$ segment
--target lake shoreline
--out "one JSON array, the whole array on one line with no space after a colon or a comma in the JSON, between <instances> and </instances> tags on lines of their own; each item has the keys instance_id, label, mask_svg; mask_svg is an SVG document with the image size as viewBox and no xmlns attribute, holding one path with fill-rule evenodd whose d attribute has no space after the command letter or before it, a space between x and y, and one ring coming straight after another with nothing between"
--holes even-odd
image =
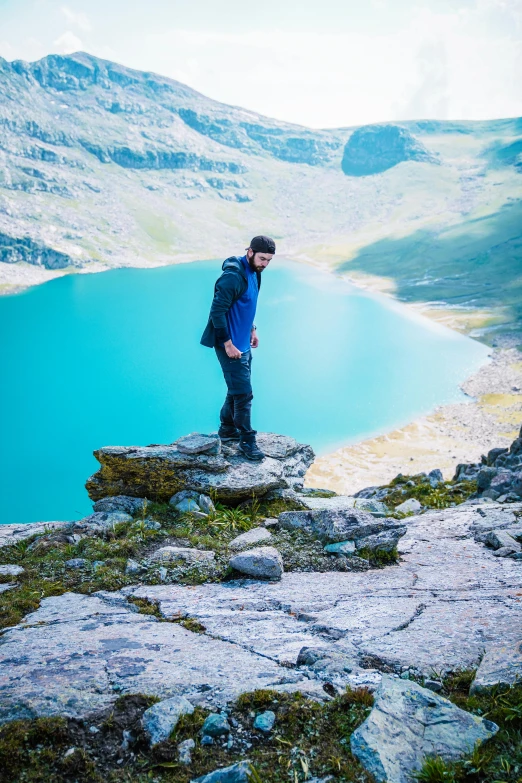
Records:
<instances>
[{"instance_id":1,"label":"lake shoreline","mask_svg":"<svg viewBox=\"0 0 522 783\"><path fill-rule=\"evenodd\" d=\"M347 445L317 459L307 473L305 485L309 487L319 487L350 495L367 486L386 484L399 473L411 475L436 468L441 469L446 480L451 479L458 463L479 461L482 454L495 447L508 447L517 434L522 420L522 354L515 348L492 349L492 359L461 384L462 391L469 396L470 401L439 406L431 413L384 434Z\"/></svg>"}]
</instances>

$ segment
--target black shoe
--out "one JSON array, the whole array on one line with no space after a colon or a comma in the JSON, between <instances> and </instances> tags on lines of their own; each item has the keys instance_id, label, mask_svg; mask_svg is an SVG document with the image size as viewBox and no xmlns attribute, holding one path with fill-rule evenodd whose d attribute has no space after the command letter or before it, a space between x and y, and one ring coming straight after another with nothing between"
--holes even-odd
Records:
<instances>
[{"instance_id":1,"label":"black shoe","mask_svg":"<svg viewBox=\"0 0 522 783\"><path fill-rule=\"evenodd\" d=\"M240 432L238 429L229 427L220 427L218 430L218 435L222 442L233 441L240 441Z\"/></svg>"},{"instance_id":2,"label":"black shoe","mask_svg":"<svg viewBox=\"0 0 522 783\"><path fill-rule=\"evenodd\" d=\"M254 440L250 442L244 441L240 441L238 447L238 451L242 453L248 459L254 461L259 461L264 459L265 455L258 447L254 438Z\"/></svg>"}]
</instances>

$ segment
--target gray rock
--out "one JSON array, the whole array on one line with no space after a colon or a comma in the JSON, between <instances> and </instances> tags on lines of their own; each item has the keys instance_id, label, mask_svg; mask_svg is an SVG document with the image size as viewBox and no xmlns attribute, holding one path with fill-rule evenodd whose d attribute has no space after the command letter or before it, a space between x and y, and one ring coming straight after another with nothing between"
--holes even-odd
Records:
<instances>
[{"instance_id":1,"label":"gray rock","mask_svg":"<svg viewBox=\"0 0 522 783\"><path fill-rule=\"evenodd\" d=\"M206 513L207 515L215 512L215 506L212 500L209 496L204 494L200 494L198 500L198 504L202 512Z\"/></svg>"},{"instance_id":2,"label":"gray rock","mask_svg":"<svg viewBox=\"0 0 522 783\"><path fill-rule=\"evenodd\" d=\"M201 493L193 490L182 490L175 493L168 501L170 505L175 507L184 500L187 499L193 500L199 509L199 498Z\"/></svg>"},{"instance_id":3,"label":"gray rock","mask_svg":"<svg viewBox=\"0 0 522 783\"><path fill-rule=\"evenodd\" d=\"M144 730L148 737L150 745L153 746L169 738L170 734L176 726L181 716L187 714L192 714L194 711L194 707L187 699L182 696L176 696L156 703L145 711L142 716L141 723Z\"/></svg>"},{"instance_id":4,"label":"gray rock","mask_svg":"<svg viewBox=\"0 0 522 783\"><path fill-rule=\"evenodd\" d=\"M428 477L434 479L438 482L443 482L444 478L441 470L439 469L434 469L428 473Z\"/></svg>"},{"instance_id":5,"label":"gray rock","mask_svg":"<svg viewBox=\"0 0 522 783\"><path fill-rule=\"evenodd\" d=\"M387 519L377 520L370 513L356 509L346 509L335 511L324 510L310 511L293 511L281 513L278 518L282 527L302 529L324 541L333 543L361 538L390 530L404 529L404 525L395 519Z\"/></svg>"},{"instance_id":6,"label":"gray rock","mask_svg":"<svg viewBox=\"0 0 522 783\"><path fill-rule=\"evenodd\" d=\"M518 641L514 643L488 645L484 656L480 664L470 690L471 694L487 691L498 685L511 686L522 681L522 642Z\"/></svg>"},{"instance_id":7,"label":"gray rock","mask_svg":"<svg viewBox=\"0 0 522 783\"><path fill-rule=\"evenodd\" d=\"M209 735L203 735L201 738L200 744L203 746L213 745L214 743L214 738Z\"/></svg>"},{"instance_id":8,"label":"gray rock","mask_svg":"<svg viewBox=\"0 0 522 783\"><path fill-rule=\"evenodd\" d=\"M498 727L492 722L463 711L441 696L412 682L393 678L385 675L375 694L374 707L365 722L352 733L350 742L352 751L367 770L374 775L377 781L389 783L411 783L411 775L421 768L424 758L429 755L438 755L447 760L454 760L471 753L477 743L483 742L496 734Z\"/></svg>"},{"instance_id":9,"label":"gray rock","mask_svg":"<svg viewBox=\"0 0 522 783\"><path fill-rule=\"evenodd\" d=\"M186 498L175 504L174 508L181 513L194 512L200 512L198 503L194 499Z\"/></svg>"},{"instance_id":10,"label":"gray rock","mask_svg":"<svg viewBox=\"0 0 522 783\"><path fill-rule=\"evenodd\" d=\"M516 552L521 551L521 545L505 530L497 530L489 531L485 537L485 542L494 548L494 549L507 548L512 552Z\"/></svg>"},{"instance_id":11,"label":"gray rock","mask_svg":"<svg viewBox=\"0 0 522 783\"><path fill-rule=\"evenodd\" d=\"M351 555L355 553L356 546L354 541L344 541L325 545L324 551L330 554L345 555Z\"/></svg>"},{"instance_id":12,"label":"gray rock","mask_svg":"<svg viewBox=\"0 0 522 783\"><path fill-rule=\"evenodd\" d=\"M270 733L272 730L275 723L276 717L275 713L271 710L267 710L257 715L254 721L254 728L261 731L265 733Z\"/></svg>"},{"instance_id":13,"label":"gray rock","mask_svg":"<svg viewBox=\"0 0 522 783\"><path fill-rule=\"evenodd\" d=\"M443 686L441 682L436 680L428 679L426 679L424 683L424 687L436 693L440 692L441 691Z\"/></svg>"},{"instance_id":14,"label":"gray rock","mask_svg":"<svg viewBox=\"0 0 522 783\"><path fill-rule=\"evenodd\" d=\"M128 574L138 574L146 570L141 564L136 561L132 559L128 559L126 564L125 573Z\"/></svg>"},{"instance_id":15,"label":"gray rock","mask_svg":"<svg viewBox=\"0 0 522 783\"><path fill-rule=\"evenodd\" d=\"M279 520L276 518L266 518L262 521L262 525L268 529L271 528L275 528L279 526Z\"/></svg>"},{"instance_id":16,"label":"gray rock","mask_svg":"<svg viewBox=\"0 0 522 783\"><path fill-rule=\"evenodd\" d=\"M415 513L421 510L422 506L420 502L415 498L410 498L394 508L396 512L407 514L411 513Z\"/></svg>"},{"instance_id":17,"label":"gray rock","mask_svg":"<svg viewBox=\"0 0 522 783\"><path fill-rule=\"evenodd\" d=\"M264 527L257 527L259 528L254 528L234 538L229 544L229 548L240 550L246 549L267 540L271 539L271 533Z\"/></svg>"},{"instance_id":18,"label":"gray rock","mask_svg":"<svg viewBox=\"0 0 522 783\"><path fill-rule=\"evenodd\" d=\"M192 757L191 753L195 746L195 741L191 738L190 738L179 743L177 747L178 751L178 761L183 764L189 766L192 762Z\"/></svg>"},{"instance_id":19,"label":"gray rock","mask_svg":"<svg viewBox=\"0 0 522 783\"><path fill-rule=\"evenodd\" d=\"M186 454L192 455L204 453L216 455L220 453L221 447L221 442L218 435L206 435L198 433L191 433L190 435L184 436L174 442L179 452Z\"/></svg>"},{"instance_id":20,"label":"gray rock","mask_svg":"<svg viewBox=\"0 0 522 783\"><path fill-rule=\"evenodd\" d=\"M208 715L204 722L201 730L201 734L206 736L217 737L228 734L230 731L230 725L224 715L217 713L215 713Z\"/></svg>"},{"instance_id":21,"label":"gray rock","mask_svg":"<svg viewBox=\"0 0 522 783\"><path fill-rule=\"evenodd\" d=\"M88 560L84 558L73 558L66 561L65 564L66 568L74 570L79 570L85 568L88 564Z\"/></svg>"},{"instance_id":22,"label":"gray rock","mask_svg":"<svg viewBox=\"0 0 522 783\"><path fill-rule=\"evenodd\" d=\"M95 512L123 512L132 515L142 512L147 503L146 499L122 495L116 495L118 496L106 497L95 502L93 507Z\"/></svg>"},{"instance_id":23,"label":"gray rock","mask_svg":"<svg viewBox=\"0 0 522 783\"><path fill-rule=\"evenodd\" d=\"M200 550L194 548L186 547L164 546L155 551L149 558L152 562L173 563L180 561L188 564L205 563L209 564L214 562L216 554L212 551Z\"/></svg>"},{"instance_id":24,"label":"gray rock","mask_svg":"<svg viewBox=\"0 0 522 783\"><path fill-rule=\"evenodd\" d=\"M74 523L71 530L90 536L105 535L112 532L116 526L121 523L128 523L133 521L132 515L123 512L113 511L115 512L96 512Z\"/></svg>"},{"instance_id":25,"label":"gray rock","mask_svg":"<svg viewBox=\"0 0 522 783\"><path fill-rule=\"evenodd\" d=\"M513 548L509 546L505 546L507 547L501 547L494 552L493 551L493 556L498 557L506 557L510 556L515 553L514 552ZM518 551L517 554L519 553Z\"/></svg>"},{"instance_id":26,"label":"gray rock","mask_svg":"<svg viewBox=\"0 0 522 783\"><path fill-rule=\"evenodd\" d=\"M160 502L168 502L173 495L188 488L197 493L196 503L200 494L212 495L220 501L237 502L266 495L272 489L293 489L302 485L306 471L314 459L314 452L308 445L300 444L291 438L271 433L258 433L257 440L260 447L267 456L262 462L253 463L237 451L237 445L227 445L226 456L205 453L189 454L180 452L175 444L140 447L105 447L96 451L95 455L101 465L100 470L89 479L86 485L90 496L94 501L112 494L121 494L145 496Z\"/></svg>"},{"instance_id":27,"label":"gray rock","mask_svg":"<svg viewBox=\"0 0 522 783\"><path fill-rule=\"evenodd\" d=\"M23 573L24 573L25 569L19 565L11 564L6 565L0 565L0 576L9 576L14 577L18 576Z\"/></svg>"},{"instance_id":28,"label":"gray rock","mask_svg":"<svg viewBox=\"0 0 522 783\"><path fill-rule=\"evenodd\" d=\"M277 549L273 547L258 547L253 549L242 552L232 557L229 561L229 565L236 570L240 572L259 579L280 579L284 570L282 558Z\"/></svg>"},{"instance_id":29,"label":"gray rock","mask_svg":"<svg viewBox=\"0 0 522 783\"><path fill-rule=\"evenodd\" d=\"M334 511L344 511L356 508L366 511L375 517L386 517L390 512L385 504L376 500L341 495L326 498L309 496L301 497L298 500L309 509L313 511L317 510Z\"/></svg>"},{"instance_id":30,"label":"gray rock","mask_svg":"<svg viewBox=\"0 0 522 783\"><path fill-rule=\"evenodd\" d=\"M248 783L251 779L251 762L245 760L228 767L218 769L206 775L199 777L190 783Z\"/></svg>"},{"instance_id":31,"label":"gray rock","mask_svg":"<svg viewBox=\"0 0 522 783\"><path fill-rule=\"evenodd\" d=\"M397 547L400 538L405 535L407 529L404 525L393 529L385 530L375 534L355 539L356 549L364 549L377 550L389 552L393 550Z\"/></svg>"}]
</instances>

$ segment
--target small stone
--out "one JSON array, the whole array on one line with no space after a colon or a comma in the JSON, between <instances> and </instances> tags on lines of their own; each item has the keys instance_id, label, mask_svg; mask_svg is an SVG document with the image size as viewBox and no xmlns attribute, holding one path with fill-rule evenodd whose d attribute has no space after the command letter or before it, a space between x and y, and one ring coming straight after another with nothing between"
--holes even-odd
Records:
<instances>
[{"instance_id":1,"label":"small stone","mask_svg":"<svg viewBox=\"0 0 522 783\"><path fill-rule=\"evenodd\" d=\"M205 720L202 727L201 732L203 736L217 737L225 735L230 733L230 726L226 717L218 713L211 713Z\"/></svg>"},{"instance_id":2,"label":"small stone","mask_svg":"<svg viewBox=\"0 0 522 783\"><path fill-rule=\"evenodd\" d=\"M491 530L485 537L485 542L497 550L508 548L512 552L517 552L522 550L521 545L505 530Z\"/></svg>"},{"instance_id":3,"label":"small stone","mask_svg":"<svg viewBox=\"0 0 522 783\"><path fill-rule=\"evenodd\" d=\"M209 735L203 735L200 743L202 746L213 745L214 743L214 738Z\"/></svg>"},{"instance_id":4,"label":"small stone","mask_svg":"<svg viewBox=\"0 0 522 783\"><path fill-rule=\"evenodd\" d=\"M120 746L121 750L128 750L131 743L134 742L135 738L132 732L128 730L123 730L123 740Z\"/></svg>"},{"instance_id":5,"label":"small stone","mask_svg":"<svg viewBox=\"0 0 522 783\"><path fill-rule=\"evenodd\" d=\"M225 768L221 768L196 779L191 783L249 783L251 780L251 761L245 760ZM248 748L249 743L246 744Z\"/></svg>"},{"instance_id":6,"label":"small stone","mask_svg":"<svg viewBox=\"0 0 522 783\"><path fill-rule=\"evenodd\" d=\"M262 524L265 528L274 528L278 526L280 521L276 518L265 518Z\"/></svg>"},{"instance_id":7,"label":"small stone","mask_svg":"<svg viewBox=\"0 0 522 783\"><path fill-rule=\"evenodd\" d=\"M174 444L179 452L186 454L199 454L203 453L216 455L220 453L221 449L221 443L220 438L216 435L206 435L198 433L190 433L192 434L179 438Z\"/></svg>"},{"instance_id":8,"label":"small stone","mask_svg":"<svg viewBox=\"0 0 522 783\"><path fill-rule=\"evenodd\" d=\"M200 494L198 500L198 504L202 512L208 515L214 513L216 509L214 504L212 500L209 496L204 494Z\"/></svg>"},{"instance_id":9,"label":"small stone","mask_svg":"<svg viewBox=\"0 0 522 783\"><path fill-rule=\"evenodd\" d=\"M158 570L159 578L160 576L161 581L165 581L167 578L168 572L166 568L164 567L160 567Z\"/></svg>"},{"instance_id":10,"label":"small stone","mask_svg":"<svg viewBox=\"0 0 522 783\"><path fill-rule=\"evenodd\" d=\"M192 763L192 759L191 752L195 746L195 741L191 738L190 738L179 743L177 747L178 751L178 760L180 763L188 766Z\"/></svg>"},{"instance_id":11,"label":"small stone","mask_svg":"<svg viewBox=\"0 0 522 783\"><path fill-rule=\"evenodd\" d=\"M136 561L132 559L128 559L126 564L125 573L130 575L139 573L145 570L141 564Z\"/></svg>"},{"instance_id":12,"label":"small stone","mask_svg":"<svg viewBox=\"0 0 522 783\"><path fill-rule=\"evenodd\" d=\"M65 753L63 758L67 758L71 756L75 753L76 749L76 747L70 747Z\"/></svg>"},{"instance_id":13,"label":"small stone","mask_svg":"<svg viewBox=\"0 0 522 783\"><path fill-rule=\"evenodd\" d=\"M65 562L65 566L70 569L77 570L85 568L88 564L88 560L84 558L73 558Z\"/></svg>"},{"instance_id":14,"label":"small stone","mask_svg":"<svg viewBox=\"0 0 522 783\"><path fill-rule=\"evenodd\" d=\"M105 561L99 560L97 560L92 563L94 571L96 571L100 568L104 567L106 565Z\"/></svg>"},{"instance_id":15,"label":"small stone","mask_svg":"<svg viewBox=\"0 0 522 783\"><path fill-rule=\"evenodd\" d=\"M145 732L148 736L150 745L153 746L169 738L171 733L177 724L181 716L185 714L192 714L194 711L194 707L188 700L181 696L175 696L155 704L144 712L142 716L141 723Z\"/></svg>"},{"instance_id":16,"label":"small stone","mask_svg":"<svg viewBox=\"0 0 522 783\"><path fill-rule=\"evenodd\" d=\"M198 503L194 500L189 498L185 498L175 505L175 509L181 513L195 512L199 512L199 507Z\"/></svg>"},{"instance_id":17,"label":"small stone","mask_svg":"<svg viewBox=\"0 0 522 783\"><path fill-rule=\"evenodd\" d=\"M0 565L0 576L9 576L14 577L18 576L23 573L25 569L19 565L11 564L6 565Z\"/></svg>"},{"instance_id":18,"label":"small stone","mask_svg":"<svg viewBox=\"0 0 522 783\"><path fill-rule=\"evenodd\" d=\"M441 682L434 680L429 679L424 682L424 687L436 693L440 692L442 690L443 686Z\"/></svg>"},{"instance_id":19,"label":"small stone","mask_svg":"<svg viewBox=\"0 0 522 783\"><path fill-rule=\"evenodd\" d=\"M265 733L270 733L274 725L276 718L276 714L272 711L268 710L256 716L254 723L254 729L257 729Z\"/></svg>"},{"instance_id":20,"label":"small stone","mask_svg":"<svg viewBox=\"0 0 522 783\"><path fill-rule=\"evenodd\" d=\"M409 670L405 670L407 671L402 672L400 676L401 679L405 680L409 680L410 678L410 674Z\"/></svg>"},{"instance_id":21,"label":"small stone","mask_svg":"<svg viewBox=\"0 0 522 783\"><path fill-rule=\"evenodd\" d=\"M408 514L410 513L414 513L421 510L422 506L420 502L415 498L409 498L395 508L396 512Z\"/></svg>"},{"instance_id":22,"label":"small stone","mask_svg":"<svg viewBox=\"0 0 522 783\"><path fill-rule=\"evenodd\" d=\"M178 503L186 499L193 500L199 508L198 501L201 493L191 490L181 490L173 495L169 500L169 505L176 507Z\"/></svg>"},{"instance_id":23,"label":"small stone","mask_svg":"<svg viewBox=\"0 0 522 783\"><path fill-rule=\"evenodd\" d=\"M284 570L281 556L277 549L273 547L258 547L253 549L242 552L232 557L229 561L229 565L236 570L247 575L263 579L280 579Z\"/></svg>"},{"instance_id":24,"label":"small stone","mask_svg":"<svg viewBox=\"0 0 522 783\"><path fill-rule=\"evenodd\" d=\"M340 555L352 555L355 551L356 547L354 541L344 541L325 545L324 550L326 553Z\"/></svg>"},{"instance_id":25,"label":"small stone","mask_svg":"<svg viewBox=\"0 0 522 783\"><path fill-rule=\"evenodd\" d=\"M93 725L89 727L89 731L91 734L95 734L99 733L100 730L94 725Z\"/></svg>"},{"instance_id":26,"label":"small stone","mask_svg":"<svg viewBox=\"0 0 522 783\"><path fill-rule=\"evenodd\" d=\"M512 547L502 547L493 552L493 556L500 558L507 557L513 554L515 554Z\"/></svg>"},{"instance_id":27,"label":"small stone","mask_svg":"<svg viewBox=\"0 0 522 783\"><path fill-rule=\"evenodd\" d=\"M230 542L229 546L230 548L239 550L246 549L271 538L271 533L263 527L257 527L237 536Z\"/></svg>"}]
</instances>

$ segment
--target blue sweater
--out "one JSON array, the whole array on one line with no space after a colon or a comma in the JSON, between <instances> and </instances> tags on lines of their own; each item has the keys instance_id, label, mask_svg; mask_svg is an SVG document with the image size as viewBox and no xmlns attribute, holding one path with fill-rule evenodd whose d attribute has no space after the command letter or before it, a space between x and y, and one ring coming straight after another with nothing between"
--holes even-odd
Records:
<instances>
[{"instance_id":1,"label":"blue sweater","mask_svg":"<svg viewBox=\"0 0 522 783\"><path fill-rule=\"evenodd\" d=\"M251 330L255 317L258 295L258 283L256 271L252 270L245 256L239 258L244 267L247 279L247 287L243 295L234 302L228 311L227 316L227 323L232 341L236 348L242 352L250 350L250 340Z\"/></svg>"}]
</instances>

